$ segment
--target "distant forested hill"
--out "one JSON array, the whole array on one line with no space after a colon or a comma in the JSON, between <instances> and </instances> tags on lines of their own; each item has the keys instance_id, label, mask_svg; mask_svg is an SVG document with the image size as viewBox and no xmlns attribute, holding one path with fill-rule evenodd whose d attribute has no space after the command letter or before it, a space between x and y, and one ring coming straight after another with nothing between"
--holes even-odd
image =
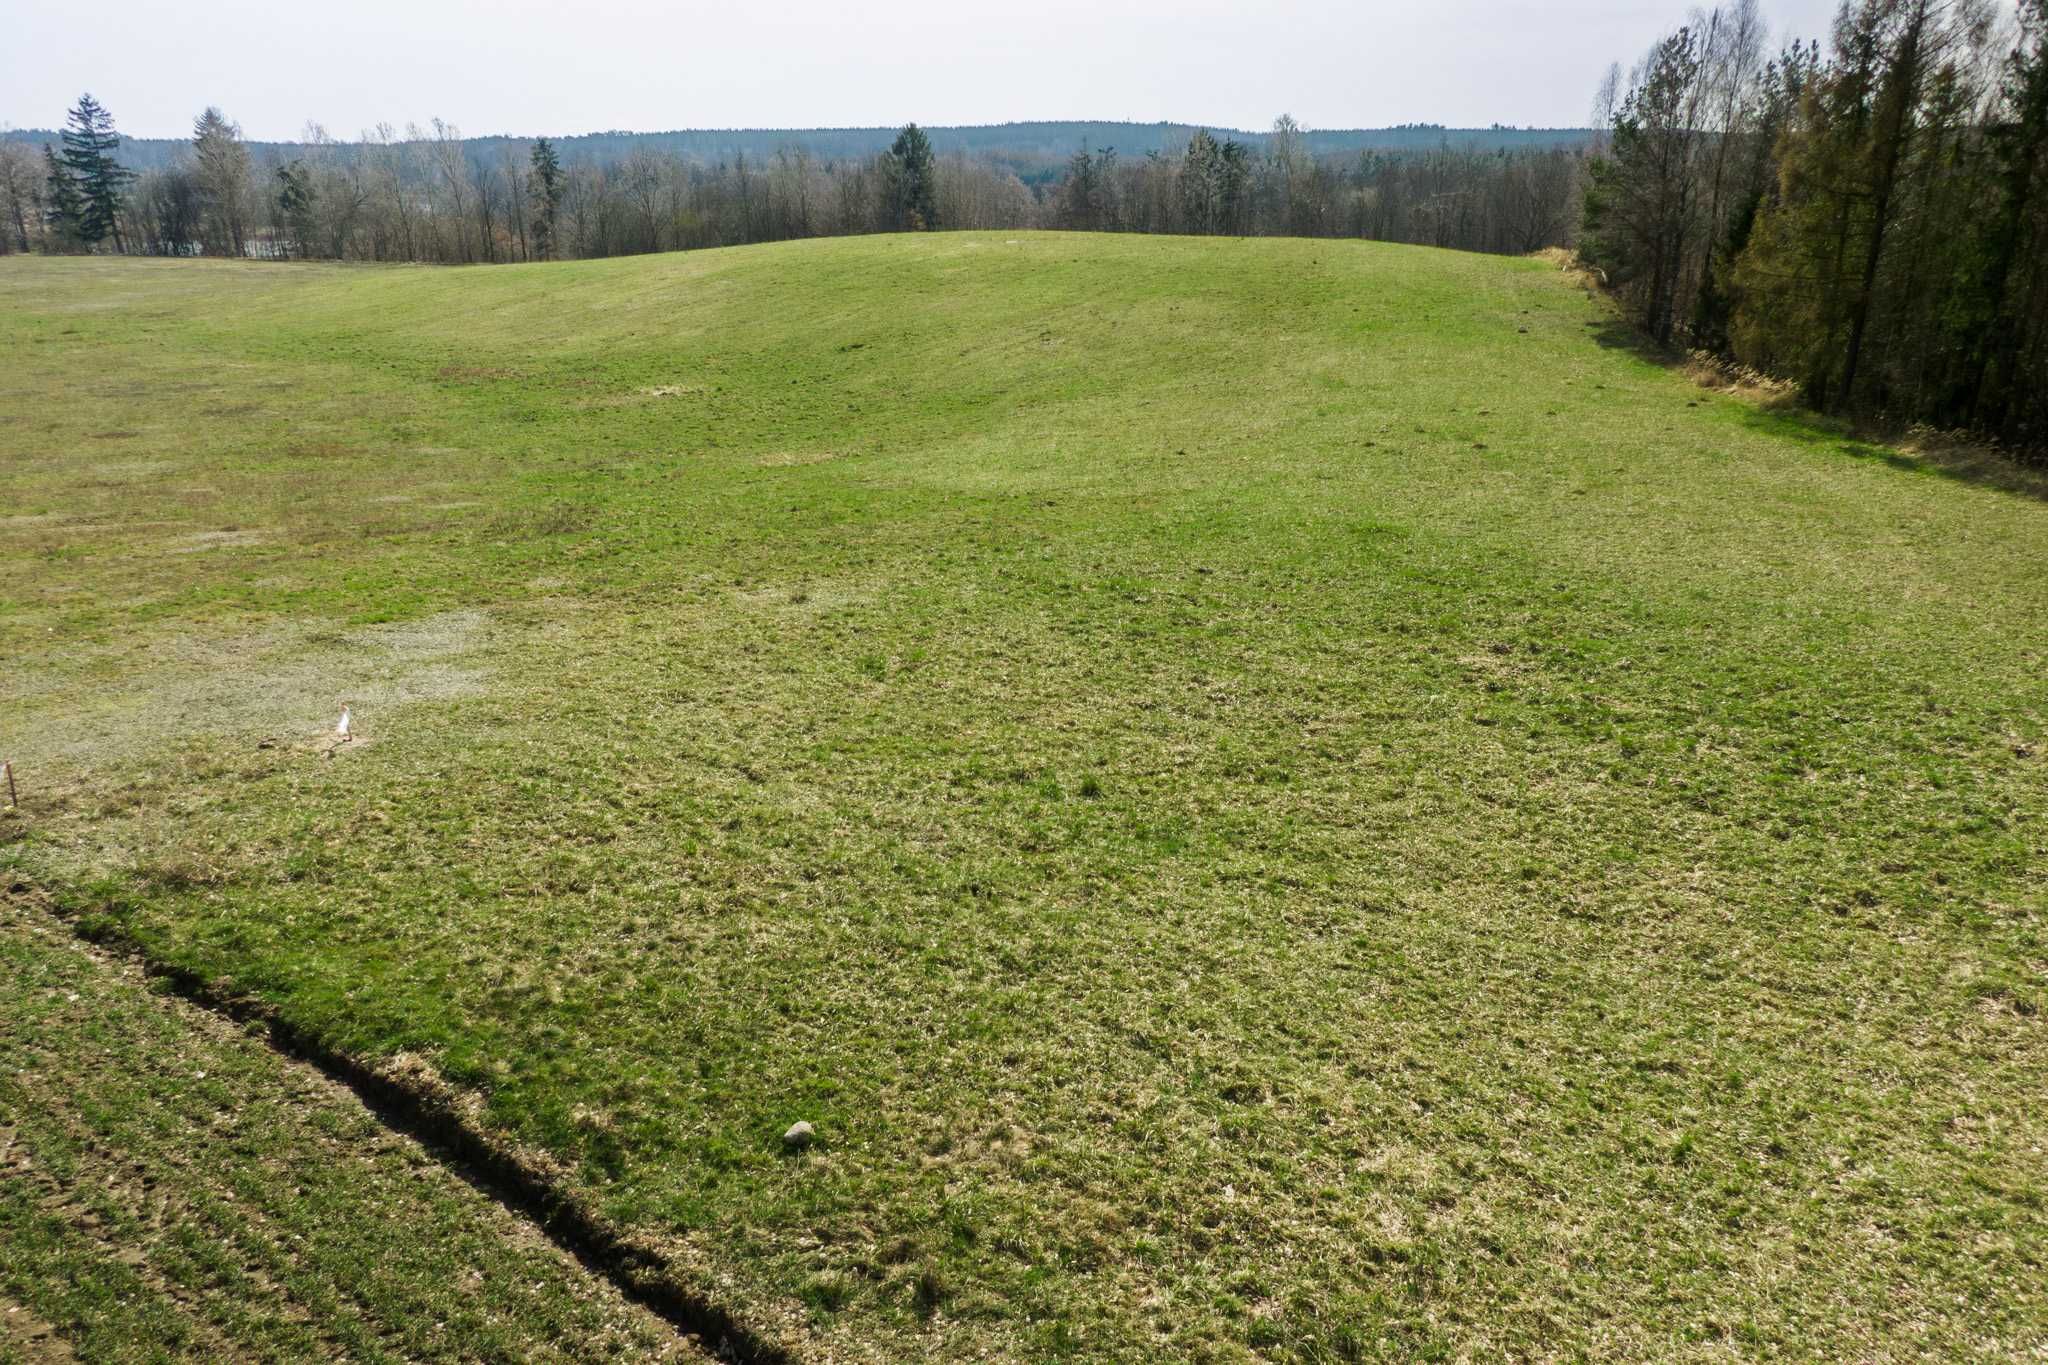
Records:
<instances>
[{"instance_id":1,"label":"distant forested hill","mask_svg":"<svg viewBox=\"0 0 2048 1365\"><path fill-rule=\"evenodd\" d=\"M1198 129L1193 124L1098 121L1038 121L979 126L935 127L926 130L937 154L967 153L1009 169L1028 183L1054 179L1068 158L1085 147L1132 156L1178 148ZM898 129L872 128L613 131L553 139L565 165L617 161L640 148L708 163L771 156L780 149L801 147L823 158L865 158L887 149ZM1457 129L1434 124L1408 124L1382 129L1305 130L1306 149L1315 156L1366 150L1432 149L1485 150L1582 146L1591 137L1590 130L1518 128ZM186 139L124 138L119 159L139 171L160 168L191 145ZM488 157L507 144L524 147L531 138L497 135L466 139L471 151ZM271 153L284 160L304 152L305 143L252 141L248 145L259 161ZM56 141L53 129L19 129L0 133L6 139L38 143ZM1262 151L1270 133L1212 129Z\"/></svg>"}]
</instances>

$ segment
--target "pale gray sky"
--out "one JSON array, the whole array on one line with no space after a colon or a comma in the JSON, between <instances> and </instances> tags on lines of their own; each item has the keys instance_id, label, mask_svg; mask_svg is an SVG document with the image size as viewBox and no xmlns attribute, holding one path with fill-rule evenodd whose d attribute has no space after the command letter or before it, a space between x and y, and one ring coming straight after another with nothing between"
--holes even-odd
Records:
<instances>
[{"instance_id":1,"label":"pale gray sky","mask_svg":"<svg viewBox=\"0 0 2048 1365\"><path fill-rule=\"evenodd\" d=\"M1024 119L1159 119L1258 129L1286 110L1308 127L1380 126L1398 123L1573 125L1583 123L1599 76L1610 61L1631 62L1690 8L1686 0L1572 0L1519 6L1470 0L1142 0L1128 4L1067 0L991 5L914 0L885 3L611 0L375 0L325 5L256 0L94 0L5 0L0 21L0 123L54 127L81 90L93 91L132 136L182 136L201 107L217 103L255 139L290 139L311 119L346 138L379 121L446 119L471 135L637 129L987 123ZM1824 38L1835 0L1764 0L1775 40L1789 32Z\"/></svg>"}]
</instances>

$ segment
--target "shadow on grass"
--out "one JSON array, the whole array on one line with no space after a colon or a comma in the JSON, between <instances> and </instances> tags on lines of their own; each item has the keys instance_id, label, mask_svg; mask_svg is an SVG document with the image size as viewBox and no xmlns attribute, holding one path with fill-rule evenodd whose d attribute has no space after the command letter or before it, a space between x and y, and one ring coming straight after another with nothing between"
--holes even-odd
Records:
<instances>
[{"instance_id":1,"label":"shadow on grass","mask_svg":"<svg viewBox=\"0 0 2048 1365\"><path fill-rule=\"evenodd\" d=\"M1586 324L1586 329L1594 341L1603 348L1624 351L1646 362L1667 368L1682 368L1688 359L1684 351L1658 344L1646 334L1617 316L1610 316L1604 319Z\"/></svg>"},{"instance_id":2,"label":"shadow on grass","mask_svg":"<svg viewBox=\"0 0 2048 1365\"><path fill-rule=\"evenodd\" d=\"M1816 413L1783 400L1765 401L1746 408L1741 419L1747 427L1814 447L1825 447L1850 458L1878 462L1903 472L1940 477L2048 502L2048 468L2025 464L1993 448L1956 437L1911 433L1895 436L1862 428L1854 423Z\"/></svg>"},{"instance_id":3,"label":"shadow on grass","mask_svg":"<svg viewBox=\"0 0 2048 1365\"><path fill-rule=\"evenodd\" d=\"M1831 447L1836 453L1857 459L1875 461L1904 472L1937 476L2048 502L2048 465L2025 462L2008 453L1960 435L1888 430L1811 411L1787 396L1751 392L1741 420L1749 428L1813 447ZM1620 318L1609 318L1586 328L1595 342L1604 348L1624 351L1646 362L1669 370L1684 371L1694 362L1684 351L1659 345ZM1723 393L1737 386L1702 384Z\"/></svg>"}]
</instances>

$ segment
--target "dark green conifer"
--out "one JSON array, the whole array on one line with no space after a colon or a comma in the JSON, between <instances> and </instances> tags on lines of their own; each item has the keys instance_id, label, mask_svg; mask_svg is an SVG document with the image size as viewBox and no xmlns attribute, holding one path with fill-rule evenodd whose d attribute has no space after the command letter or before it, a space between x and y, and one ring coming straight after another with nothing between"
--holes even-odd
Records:
<instances>
[{"instance_id":1,"label":"dark green conifer","mask_svg":"<svg viewBox=\"0 0 2048 1365\"><path fill-rule=\"evenodd\" d=\"M76 216L70 227L75 240L90 249L111 236L117 252L125 248L120 228L120 210L123 191L136 175L113 158L120 142L111 113L87 92L67 114L67 126L61 134L63 149L56 158L68 172L76 199Z\"/></svg>"}]
</instances>

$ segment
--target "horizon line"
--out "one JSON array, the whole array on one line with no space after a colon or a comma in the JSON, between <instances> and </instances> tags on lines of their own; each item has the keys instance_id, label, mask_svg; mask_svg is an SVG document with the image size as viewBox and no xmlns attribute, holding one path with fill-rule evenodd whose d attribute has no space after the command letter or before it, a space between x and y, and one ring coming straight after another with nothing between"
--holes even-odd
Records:
<instances>
[{"instance_id":1,"label":"horizon line","mask_svg":"<svg viewBox=\"0 0 2048 1365\"><path fill-rule=\"evenodd\" d=\"M463 141L548 139L562 141L602 137L652 137L681 135L848 134L893 132L914 122L897 123L789 126L686 126L661 129L605 128L573 133L462 132L458 123L448 122ZM1263 138L1272 136L1273 129L1248 129L1220 123L1165 119L1153 120L1095 118L1035 118L977 123L915 123L926 132L979 131L1070 124L1094 124L1146 129L1200 130ZM1595 131L1590 125L1550 125L1501 123L1456 125L1424 121L1404 123L1299 128L1305 136L1430 130L1454 133L1523 132L1530 133L1589 133ZM0 125L0 138L62 133L59 125ZM115 129L124 140L142 142L190 141L190 134L131 133ZM275 145L306 145L303 136L263 137L242 133L244 142ZM371 127L338 142L362 142ZM407 121L406 128L422 127L417 119ZM421 140L407 137L394 140L402 142Z\"/></svg>"}]
</instances>

